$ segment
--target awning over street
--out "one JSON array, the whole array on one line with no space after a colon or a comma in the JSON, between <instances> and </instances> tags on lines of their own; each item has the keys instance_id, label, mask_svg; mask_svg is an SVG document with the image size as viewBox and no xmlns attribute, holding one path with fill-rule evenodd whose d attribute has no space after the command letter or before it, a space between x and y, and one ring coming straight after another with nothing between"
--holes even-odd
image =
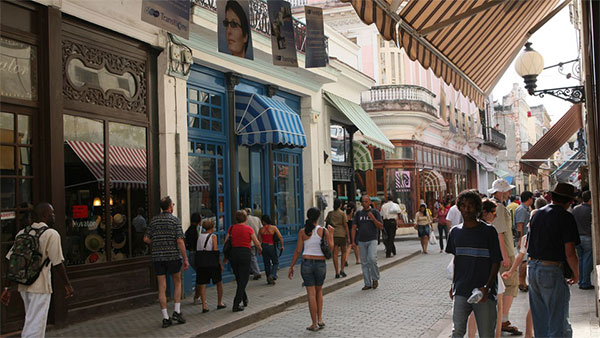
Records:
<instances>
[{"instance_id":1,"label":"awning over street","mask_svg":"<svg viewBox=\"0 0 600 338\"><path fill-rule=\"evenodd\" d=\"M427 191L444 191L448 188L442 174L435 170L423 170L420 175L421 183L426 190Z\"/></svg>"},{"instance_id":2,"label":"awning over street","mask_svg":"<svg viewBox=\"0 0 600 338\"><path fill-rule=\"evenodd\" d=\"M536 174L539 167L544 161L541 161L549 158L576 133L579 129L583 128L582 114L581 109L581 104L575 104L565 113L563 117L542 136L521 158L520 163L520 170L529 173Z\"/></svg>"},{"instance_id":3,"label":"awning over street","mask_svg":"<svg viewBox=\"0 0 600 338\"><path fill-rule=\"evenodd\" d=\"M249 145L260 144L278 144L296 147L305 147L307 143L305 133L301 122L300 115L286 104L282 102L269 97L257 94L236 91L236 133L238 136L239 144Z\"/></svg>"},{"instance_id":4,"label":"awning over street","mask_svg":"<svg viewBox=\"0 0 600 338\"><path fill-rule=\"evenodd\" d=\"M466 153L467 157L471 158L474 162L478 163L484 167L484 169L491 172L495 170L496 169L487 162L487 161L477 154Z\"/></svg>"},{"instance_id":5,"label":"awning over street","mask_svg":"<svg viewBox=\"0 0 600 338\"><path fill-rule=\"evenodd\" d=\"M354 169L356 170L365 171L373 169L373 163L372 158L370 152L367 147L360 142L357 141L353 141Z\"/></svg>"},{"instance_id":6,"label":"awning over street","mask_svg":"<svg viewBox=\"0 0 600 338\"><path fill-rule=\"evenodd\" d=\"M324 91L324 96L326 100L341 112L360 130L363 135L364 139L367 143L385 151L390 152L394 152L394 146L364 110L361 106L331 93Z\"/></svg>"},{"instance_id":7,"label":"awning over street","mask_svg":"<svg viewBox=\"0 0 600 338\"><path fill-rule=\"evenodd\" d=\"M504 178L510 175L510 173L506 171L500 169L496 169L495 171L494 169L494 174L495 174L500 178Z\"/></svg>"},{"instance_id":8,"label":"awning over street","mask_svg":"<svg viewBox=\"0 0 600 338\"><path fill-rule=\"evenodd\" d=\"M569 183L569 178L572 174L576 173L580 166L586 164L586 154L584 150L579 150L570 157L570 158L558 167L551 175L555 177L557 182L565 182Z\"/></svg>"},{"instance_id":9,"label":"awning over street","mask_svg":"<svg viewBox=\"0 0 600 338\"><path fill-rule=\"evenodd\" d=\"M404 48L411 60L420 62L425 69L429 68L447 83L452 85L482 108L486 97L531 35L559 10L553 10L560 0L503 0L448 1L348 0L341 1L351 3L360 18L367 24L374 23L384 39L395 41L399 48Z\"/></svg>"}]
</instances>

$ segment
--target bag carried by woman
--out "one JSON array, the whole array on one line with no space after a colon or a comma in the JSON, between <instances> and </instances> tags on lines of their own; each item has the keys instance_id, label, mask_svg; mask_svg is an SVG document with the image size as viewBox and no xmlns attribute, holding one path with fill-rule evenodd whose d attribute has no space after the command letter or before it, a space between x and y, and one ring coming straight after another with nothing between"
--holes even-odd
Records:
<instances>
[{"instance_id":1,"label":"bag carried by woman","mask_svg":"<svg viewBox=\"0 0 600 338\"><path fill-rule=\"evenodd\" d=\"M219 251L215 250L206 250L208 242L212 237L212 234L207 236L202 249L205 250L196 251L196 255L195 260L197 268L206 267L212 267L219 266Z\"/></svg>"}]
</instances>

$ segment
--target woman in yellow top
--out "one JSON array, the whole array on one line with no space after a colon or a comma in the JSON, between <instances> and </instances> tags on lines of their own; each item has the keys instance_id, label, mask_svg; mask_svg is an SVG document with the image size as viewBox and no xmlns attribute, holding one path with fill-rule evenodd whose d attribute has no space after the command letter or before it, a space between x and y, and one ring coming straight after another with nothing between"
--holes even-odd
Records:
<instances>
[{"instance_id":1,"label":"woman in yellow top","mask_svg":"<svg viewBox=\"0 0 600 338\"><path fill-rule=\"evenodd\" d=\"M420 206L419 210L416 214L416 223L415 227L418 232L418 235L421 243L422 249L423 254L427 254L427 248L429 241L429 237L431 229L432 219L430 215L427 211L427 205L423 203Z\"/></svg>"}]
</instances>

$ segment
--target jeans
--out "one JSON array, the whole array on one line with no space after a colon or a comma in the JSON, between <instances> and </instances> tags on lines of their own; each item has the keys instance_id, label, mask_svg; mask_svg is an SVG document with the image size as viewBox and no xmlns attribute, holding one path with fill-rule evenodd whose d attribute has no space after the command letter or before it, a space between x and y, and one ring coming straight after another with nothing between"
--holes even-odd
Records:
<instances>
[{"instance_id":1,"label":"jeans","mask_svg":"<svg viewBox=\"0 0 600 338\"><path fill-rule=\"evenodd\" d=\"M455 295L453 305L453 323L452 338L462 338L466 334L467 324L467 319L471 312L474 312L479 334L479 337L495 337L496 322L497 316L497 304L495 300L489 299L482 303L471 304L467 302L467 297Z\"/></svg>"},{"instance_id":2,"label":"jeans","mask_svg":"<svg viewBox=\"0 0 600 338\"><path fill-rule=\"evenodd\" d=\"M591 273L593 269L592 250L592 236L585 236L581 235L580 238L581 243L576 247L579 260L579 279L578 283L579 287L588 287L592 285L591 280Z\"/></svg>"},{"instance_id":3,"label":"jeans","mask_svg":"<svg viewBox=\"0 0 600 338\"><path fill-rule=\"evenodd\" d=\"M252 246L250 250L251 250L251 259L249 273L253 274L254 275L260 275L260 269L258 265L257 257L258 253L258 249L254 246Z\"/></svg>"},{"instance_id":4,"label":"jeans","mask_svg":"<svg viewBox=\"0 0 600 338\"><path fill-rule=\"evenodd\" d=\"M230 262L236 279L237 287L234 299L233 306L235 307L239 306L242 301L249 301L245 290L248 283L250 271L251 254L250 249L243 247L233 247L231 250Z\"/></svg>"},{"instance_id":5,"label":"jeans","mask_svg":"<svg viewBox=\"0 0 600 338\"><path fill-rule=\"evenodd\" d=\"M438 227L438 232L439 236L438 237L440 247L440 251L444 249L443 242L444 244L443 239L444 239L443 234L445 234L445 237L447 240L448 236L448 226L445 224L440 224L438 223L437 229Z\"/></svg>"},{"instance_id":6,"label":"jeans","mask_svg":"<svg viewBox=\"0 0 600 338\"><path fill-rule=\"evenodd\" d=\"M396 250L394 240L395 242L396 224L396 220L394 219L388 220L390 219L386 219L385 221L384 219L384 230L386 233L384 244L386 249L386 256L395 255L396 255Z\"/></svg>"},{"instance_id":7,"label":"jeans","mask_svg":"<svg viewBox=\"0 0 600 338\"><path fill-rule=\"evenodd\" d=\"M263 249L262 253L266 277L271 276L275 279L277 279L278 262L278 258L277 251L274 245L262 243L262 249Z\"/></svg>"},{"instance_id":8,"label":"jeans","mask_svg":"<svg viewBox=\"0 0 600 338\"><path fill-rule=\"evenodd\" d=\"M362 272L365 286L372 286L372 281L380 279L379 270L377 264L377 240L372 240L365 242L359 241L358 243L360 255Z\"/></svg>"},{"instance_id":9,"label":"jeans","mask_svg":"<svg viewBox=\"0 0 600 338\"><path fill-rule=\"evenodd\" d=\"M306 287L319 286L323 286L326 275L326 260L303 259L301 266L301 275L303 279L304 284Z\"/></svg>"},{"instance_id":10,"label":"jeans","mask_svg":"<svg viewBox=\"0 0 600 338\"><path fill-rule=\"evenodd\" d=\"M533 322L535 337L572 337L572 330L569 320L569 311L570 291L566 281L561 267L552 265L544 265L538 261L529 261L528 265L529 279L529 299Z\"/></svg>"}]
</instances>

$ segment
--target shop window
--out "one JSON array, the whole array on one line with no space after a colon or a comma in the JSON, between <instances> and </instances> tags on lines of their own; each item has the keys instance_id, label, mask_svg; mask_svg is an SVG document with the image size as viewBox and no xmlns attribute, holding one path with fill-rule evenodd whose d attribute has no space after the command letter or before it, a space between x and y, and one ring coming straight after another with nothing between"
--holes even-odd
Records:
<instances>
[{"instance_id":1,"label":"shop window","mask_svg":"<svg viewBox=\"0 0 600 338\"><path fill-rule=\"evenodd\" d=\"M409 146L396 146L392 155L391 154L391 159L398 160L412 160L414 157L413 152L413 148Z\"/></svg>"},{"instance_id":2,"label":"shop window","mask_svg":"<svg viewBox=\"0 0 600 338\"><path fill-rule=\"evenodd\" d=\"M6 97L30 101L37 101L37 66L38 62L37 57L37 47L0 36L0 44L2 52L0 56L0 77L3 79L0 82L0 95Z\"/></svg>"},{"instance_id":3,"label":"shop window","mask_svg":"<svg viewBox=\"0 0 600 338\"><path fill-rule=\"evenodd\" d=\"M188 105L188 127L192 129L197 129L209 132L223 134L225 133L224 126L225 124L224 119L225 115L224 110L224 98L222 93L217 93L209 92L208 90L188 85L188 91L187 95Z\"/></svg>"},{"instance_id":4,"label":"shop window","mask_svg":"<svg viewBox=\"0 0 600 338\"><path fill-rule=\"evenodd\" d=\"M401 212L399 216L404 223L412 223L414 218L413 211L414 203L413 199L414 183L414 175L412 170L399 168L397 169L386 169L386 191L388 195L388 198L392 198L395 202L400 204Z\"/></svg>"},{"instance_id":5,"label":"shop window","mask_svg":"<svg viewBox=\"0 0 600 338\"><path fill-rule=\"evenodd\" d=\"M277 222L278 228L282 231L285 236L294 236L301 225L303 218L303 210L302 201L303 195L301 177L301 154L281 151L273 151L275 171L275 212L272 218Z\"/></svg>"},{"instance_id":6,"label":"shop window","mask_svg":"<svg viewBox=\"0 0 600 338\"><path fill-rule=\"evenodd\" d=\"M376 186L377 196L383 196L385 191L384 182L384 174L383 169L376 169Z\"/></svg>"},{"instance_id":7,"label":"shop window","mask_svg":"<svg viewBox=\"0 0 600 338\"><path fill-rule=\"evenodd\" d=\"M350 162L349 152L350 148L350 138L349 134L345 128L340 125L332 124L330 127L331 149L331 158L332 162L337 163L343 163Z\"/></svg>"},{"instance_id":8,"label":"shop window","mask_svg":"<svg viewBox=\"0 0 600 338\"><path fill-rule=\"evenodd\" d=\"M384 158L383 151L381 149L377 148L373 148L373 160L384 160Z\"/></svg>"}]
</instances>

